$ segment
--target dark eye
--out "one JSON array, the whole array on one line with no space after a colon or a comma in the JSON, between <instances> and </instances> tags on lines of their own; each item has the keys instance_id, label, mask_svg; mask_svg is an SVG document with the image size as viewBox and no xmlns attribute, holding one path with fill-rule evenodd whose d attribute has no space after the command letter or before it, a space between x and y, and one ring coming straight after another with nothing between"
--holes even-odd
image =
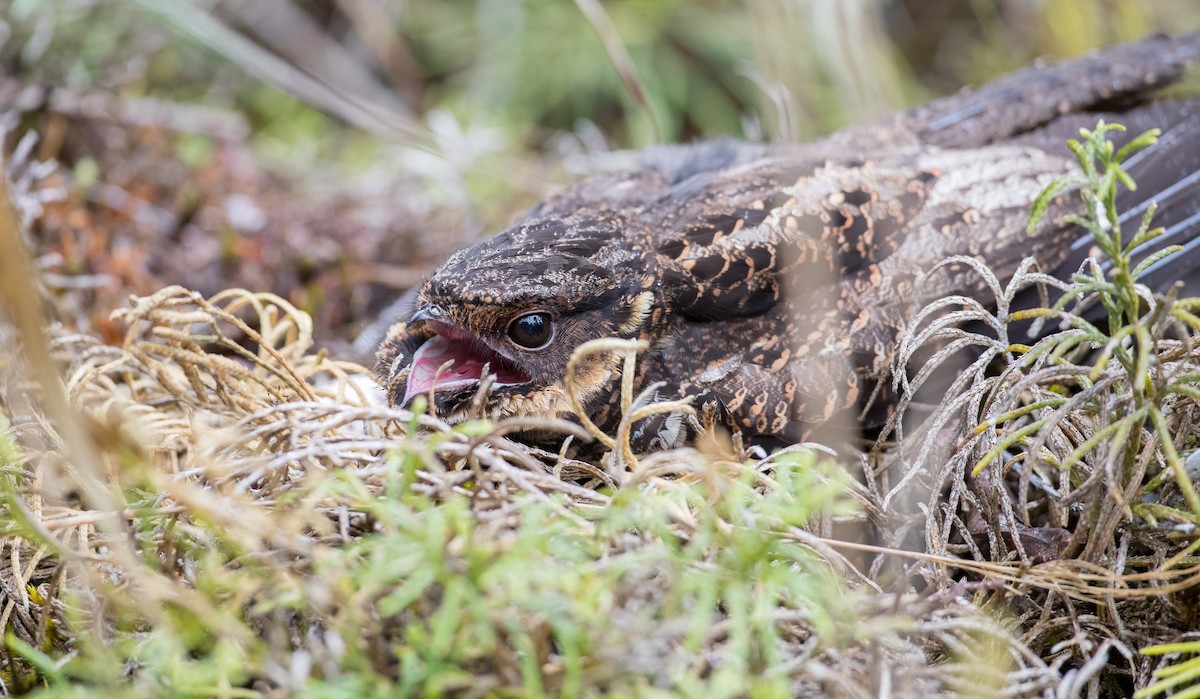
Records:
<instances>
[{"instance_id":1,"label":"dark eye","mask_svg":"<svg viewBox=\"0 0 1200 699\"><path fill-rule=\"evenodd\" d=\"M539 349L548 344L553 334L553 323L549 313L532 313L520 317L512 321L508 327L507 334L510 340L522 348L531 349Z\"/></svg>"}]
</instances>

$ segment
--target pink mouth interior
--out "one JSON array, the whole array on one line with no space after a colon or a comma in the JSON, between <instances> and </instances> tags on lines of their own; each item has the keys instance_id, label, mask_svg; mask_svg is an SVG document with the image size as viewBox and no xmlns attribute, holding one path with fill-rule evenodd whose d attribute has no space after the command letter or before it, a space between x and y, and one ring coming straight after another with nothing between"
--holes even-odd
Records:
<instances>
[{"instance_id":1,"label":"pink mouth interior","mask_svg":"<svg viewBox=\"0 0 1200 699\"><path fill-rule=\"evenodd\" d=\"M484 365L488 364L488 372L496 376L495 386L523 384L529 381L530 377L502 356L485 348L468 338L446 336L438 334L427 341L415 352L402 405L407 405L414 396L428 394L431 390L440 391L457 389L477 384L482 378ZM454 363L439 373L439 368L451 359Z\"/></svg>"}]
</instances>

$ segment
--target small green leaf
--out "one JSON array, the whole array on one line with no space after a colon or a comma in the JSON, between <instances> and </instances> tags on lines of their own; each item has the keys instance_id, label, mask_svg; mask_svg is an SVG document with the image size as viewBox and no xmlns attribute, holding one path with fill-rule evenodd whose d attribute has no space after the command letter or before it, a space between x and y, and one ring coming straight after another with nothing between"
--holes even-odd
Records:
<instances>
[{"instance_id":1,"label":"small green leaf","mask_svg":"<svg viewBox=\"0 0 1200 699\"><path fill-rule=\"evenodd\" d=\"M1071 188L1080 184L1079 178L1074 176L1063 176L1052 182L1038 195L1033 204L1027 227L1027 233L1032 234L1041 220L1045 215L1047 209L1054 198Z\"/></svg>"},{"instance_id":2,"label":"small green leaf","mask_svg":"<svg viewBox=\"0 0 1200 699\"><path fill-rule=\"evenodd\" d=\"M1171 394L1177 394L1187 397L1195 403L1200 405L1200 389L1185 383L1177 383L1167 387L1164 393Z\"/></svg>"},{"instance_id":3,"label":"small green leaf","mask_svg":"<svg viewBox=\"0 0 1200 699\"><path fill-rule=\"evenodd\" d=\"M1064 469L1069 469L1077 463L1088 453L1093 450L1102 442L1124 428L1127 432L1133 424L1139 423L1145 418L1147 409L1143 408L1119 420L1112 423L1099 430L1073 450L1064 460L1060 467Z\"/></svg>"},{"instance_id":4,"label":"small green leaf","mask_svg":"<svg viewBox=\"0 0 1200 699\"><path fill-rule=\"evenodd\" d=\"M1174 445L1174 438L1161 412L1157 406L1151 405L1149 409L1150 415L1158 433L1162 452L1169 466L1175 477L1177 487L1193 513L1200 518L1200 495L1197 494L1187 470Z\"/></svg>"},{"instance_id":5,"label":"small green leaf","mask_svg":"<svg viewBox=\"0 0 1200 699\"><path fill-rule=\"evenodd\" d=\"M1132 273L1133 278L1136 280L1151 266L1160 260L1183 250L1183 246L1179 245L1172 245L1165 248L1161 249L1150 255L1135 267Z\"/></svg>"},{"instance_id":6,"label":"small green leaf","mask_svg":"<svg viewBox=\"0 0 1200 699\"><path fill-rule=\"evenodd\" d=\"M1190 641L1186 642L1155 645L1142 648L1139 652L1143 655L1164 655L1172 653L1200 653L1200 641Z\"/></svg>"},{"instance_id":7,"label":"small green leaf","mask_svg":"<svg viewBox=\"0 0 1200 699\"><path fill-rule=\"evenodd\" d=\"M1119 181L1123 185L1130 191L1136 191L1137 186L1136 183L1126 171L1118 166L1113 166L1111 170L1110 170Z\"/></svg>"},{"instance_id":8,"label":"small green leaf","mask_svg":"<svg viewBox=\"0 0 1200 699\"><path fill-rule=\"evenodd\" d=\"M1148 147L1154 145L1158 142L1158 138L1162 133L1161 129L1154 128L1146 131L1137 136L1124 146L1117 153L1116 158L1118 162L1122 162L1130 155Z\"/></svg>"},{"instance_id":9,"label":"small green leaf","mask_svg":"<svg viewBox=\"0 0 1200 699\"><path fill-rule=\"evenodd\" d=\"M975 478L994 460L1004 451L1015 444L1034 434L1044 426L1046 420L1042 419L1031 423L1016 431L1008 433L977 462L970 473Z\"/></svg>"},{"instance_id":10,"label":"small green leaf","mask_svg":"<svg viewBox=\"0 0 1200 699\"><path fill-rule=\"evenodd\" d=\"M1180 320L1185 323L1195 331L1200 334L1200 317L1177 305L1172 310L1172 316Z\"/></svg>"},{"instance_id":11,"label":"small green leaf","mask_svg":"<svg viewBox=\"0 0 1200 699\"><path fill-rule=\"evenodd\" d=\"M1080 165L1089 176L1094 175L1094 166L1092 157L1089 155L1084 145L1079 141L1072 139L1067 142L1068 148L1075 156Z\"/></svg>"}]
</instances>

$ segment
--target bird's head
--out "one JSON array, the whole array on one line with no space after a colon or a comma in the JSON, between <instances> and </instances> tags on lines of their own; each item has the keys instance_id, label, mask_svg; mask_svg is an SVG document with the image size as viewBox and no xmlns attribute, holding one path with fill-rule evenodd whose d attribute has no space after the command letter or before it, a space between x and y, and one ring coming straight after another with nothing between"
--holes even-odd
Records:
<instances>
[{"instance_id":1,"label":"bird's head","mask_svg":"<svg viewBox=\"0 0 1200 699\"><path fill-rule=\"evenodd\" d=\"M607 337L655 339L665 318L661 302L660 282L637 241L615 215L549 217L524 223L448 259L420 289L412 317L393 326L379 351L377 370L386 386L390 403L405 407L418 396L432 396L432 412L452 422L466 418L484 376L494 375L491 393L483 405L485 416L494 419L509 417L565 417L572 413L565 383L567 365L575 349L588 340ZM590 409L610 399L620 371L616 356L592 355L575 368L575 392Z\"/></svg>"}]
</instances>

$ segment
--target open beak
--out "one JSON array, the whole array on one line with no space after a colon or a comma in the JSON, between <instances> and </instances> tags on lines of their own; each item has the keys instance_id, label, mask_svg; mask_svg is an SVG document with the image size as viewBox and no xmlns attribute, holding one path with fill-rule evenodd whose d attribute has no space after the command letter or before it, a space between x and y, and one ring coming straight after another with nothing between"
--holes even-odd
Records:
<instances>
[{"instance_id":1,"label":"open beak","mask_svg":"<svg viewBox=\"0 0 1200 699\"><path fill-rule=\"evenodd\" d=\"M409 321L410 325L421 322L436 333L417 349L413 356L412 363L401 405L406 407L415 396L475 387L482 381L485 364L489 373L495 376L494 386L519 385L531 381L531 375L520 364L494 350L475 334L445 319L448 315L436 306L427 306L417 311Z\"/></svg>"}]
</instances>

